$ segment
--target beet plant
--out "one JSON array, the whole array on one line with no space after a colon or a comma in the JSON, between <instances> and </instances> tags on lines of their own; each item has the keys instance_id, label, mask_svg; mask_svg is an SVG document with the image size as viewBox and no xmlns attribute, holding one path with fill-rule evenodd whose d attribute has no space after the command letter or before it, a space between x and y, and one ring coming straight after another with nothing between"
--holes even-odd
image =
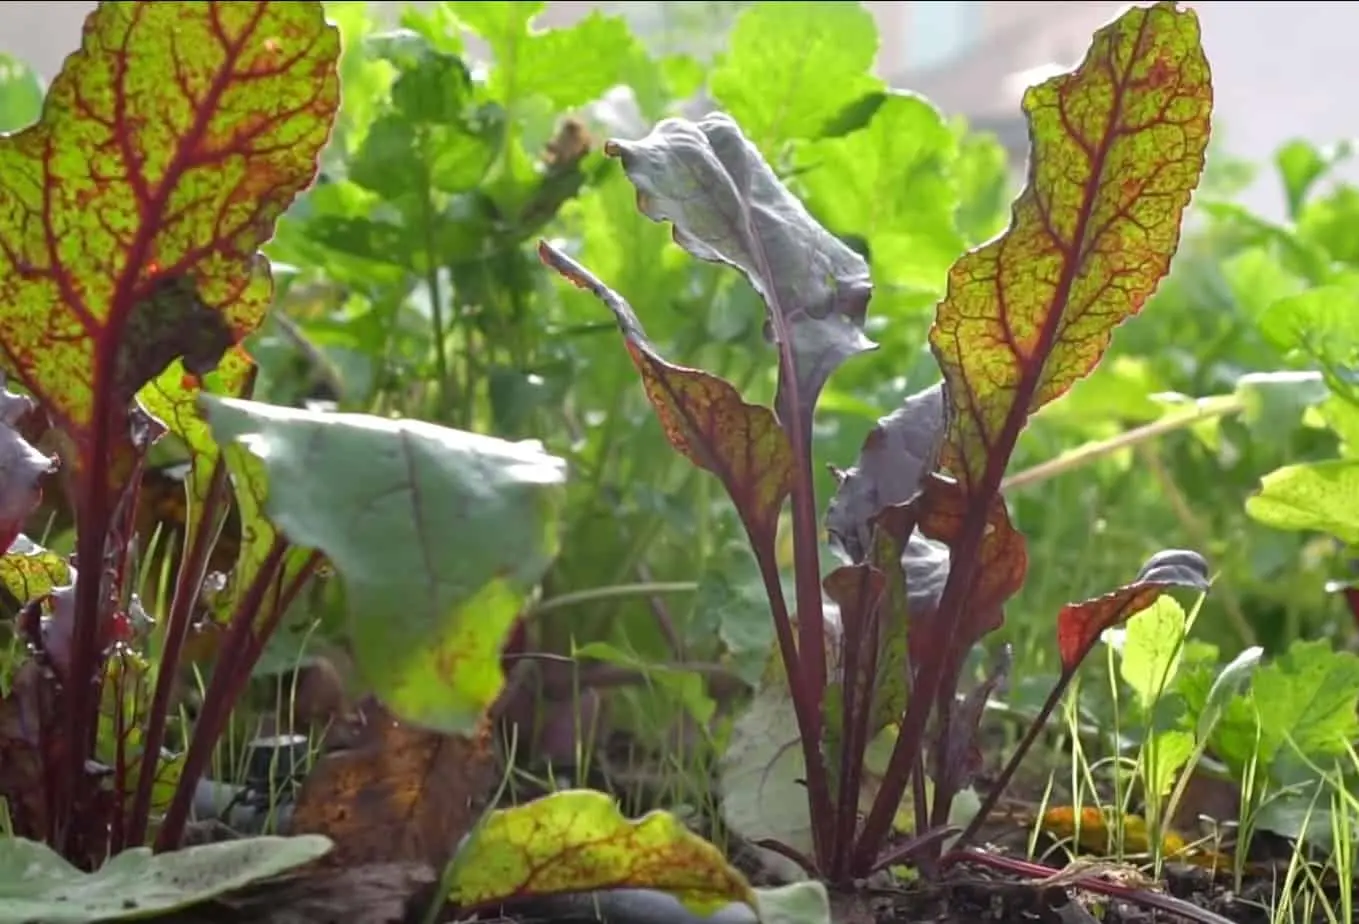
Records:
<instances>
[{"instance_id":1,"label":"beet plant","mask_svg":"<svg viewBox=\"0 0 1359 924\"><path fill-rule=\"evenodd\" d=\"M0 438L0 583L18 607L0 629L17 654L0 687L0 794L13 838L1 841L9 868L28 870L30 861L89 869L131 847L134 866L148 843L163 853L180 848L198 784L265 647L310 581L333 572L350 618L343 629L364 684L403 719L440 732L471 732L501 689L498 658L505 633L556 552L555 515L565 467L535 444L516 444L417 422L274 407L249 400L256 367L240 343L261 325L273 297L271 266L259 251L297 195L312 183L339 104L339 37L320 3L137 3L101 3L85 22L83 41L51 85L37 123L0 139L0 367L24 393L4 391ZM174 442L189 459L187 523L167 592L148 599L143 574L152 537L138 534L136 514L150 451L159 441ZM206 625L221 632L210 680L191 724L178 722L187 638ZM74 512L74 556L44 547L24 533L44 491ZM212 552L233 509L240 531L239 552L229 574L209 575ZM292 862L304 862L331 845L312 837ZM492 536L467 527L494 517ZM247 845L231 854L249 859L261 850Z\"/></svg>"},{"instance_id":2,"label":"beet plant","mask_svg":"<svg viewBox=\"0 0 1359 924\"><path fill-rule=\"evenodd\" d=\"M1097 366L1118 324L1139 312L1166 272L1178 244L1182 216L1200 176L1210 132L1211 82L1194 13L1162 3L1129 11L1098 33L1078 69L1027 90L1023 104L1032 139L1027 186L1014 203L1008 230L955 262L928 338L943 381L906 399L868 434L856 464L836 473L838 488L822 520L813 484L812 444L817 397L837 367L876 347L864 331L873 290L866 261L816 222L732 119L717 113L696 122L668 119L639 141L611 141L606 152L621 160L645 216L673 225L675 242L695 258L736 268L767 306L766 334L778 353L774 407L749 404L729 381L660 356L631 305L558 246L543 242L540 257L567 280L595 294L614 315L647 394L673 448L721 480L745 527L776 629L778 653L748 714L738 722L724 768L724 812L734 829L792 858L821 878L840 884L911 857L932 864L951 834L954 802L979 768L978 725L985 702L1004 688L1009 667L1003 651L979 685L965 684L964 660L978 643L1003 625L1005 604L1022 587L1029 564L1024 537L1011 522L999 485L1026 420ZM1194 552L1172 550L1153 556L1130 583L1056 613L1054 632L1063 670L1051 697L954 848L970 840L1100 634L1146 607L1170 588L1207 589L1207 564ZM776 561L776 543L787 510L795 555L790 595ZM884 845L908 797L914 835L888 851ZM888 756L877 773L867 756L876 748ZM821 560L824 535L835 555L829 570Z\"/></svg>"}]
</instances>

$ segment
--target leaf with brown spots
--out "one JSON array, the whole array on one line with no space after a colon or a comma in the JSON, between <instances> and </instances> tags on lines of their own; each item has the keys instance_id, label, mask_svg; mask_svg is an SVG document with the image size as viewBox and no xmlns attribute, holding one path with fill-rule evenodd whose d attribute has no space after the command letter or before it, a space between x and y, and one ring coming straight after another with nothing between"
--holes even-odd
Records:
<instances>
[{"instance_id":1,"label":"leaf with brown spots","mask_svg":"<svg viewBox=\"0 0 1359 924\"><path fill-rule=\"evenodd\" d=\"M363 730L354 747L325 755L308 775L295 805L292 823L294 832L327 835L336 845L325 861L330 865L359 866L376 863L418 862L441 870L459 841L476 823L499 778L488 724L469 736L447 735L416 728L401 722L374 699L367 700L360 716Z\"/></svg>"},{"instance_id":2,"label":"leaf with brown spots","mask_svg":"<svg viewBox=\"0 0 1359 924\"><path fill-rule=\"evenodd\" d=\"M1164 593L1177 587L1205 592L1209 585L1207 561L1198 553L1185 550L1168 550L1156 554L1145 564L1136 581L1096 598L1064 606L1058 616L1057 633L1058 647L1064 672L1074 672L1105 630L1116 627L1150 606Z\"/></svg>"},{"instance_id":3,"label":"leaf with brown spots","mask_svg":"<svg viewBox=\"0 0 1359 924\"><path fill-rule=\"evenodd\" d=\"M779 516L793 484L793 457L788 438L770 409L746 403L734 386L716 375L669 363L651 346L631 305L572 259L544 242L538 247L542 261L575 285L592 293L613 312L651 403L672 446L699 467L718 476L733 501L758 554L773 554Z\"/></svg>"},{"instance_id":4,"label":"leaf with brown spots","mask_svg":"<svg viewBox=\"0 0 1359 924\"><path fill-rule=\"evenodd\" d=\"M522 898L607 889L638 888L671 893L695 914L707 915L731 903L744 903L756 908L756 895L742 874L730 866L717 848L687 829L677 817L659 810L632 821L623 816L613 798L601 792L566 789L528 803L493 812L458 855L450 898L464 911Z\"/></svg>"}]
</instances>

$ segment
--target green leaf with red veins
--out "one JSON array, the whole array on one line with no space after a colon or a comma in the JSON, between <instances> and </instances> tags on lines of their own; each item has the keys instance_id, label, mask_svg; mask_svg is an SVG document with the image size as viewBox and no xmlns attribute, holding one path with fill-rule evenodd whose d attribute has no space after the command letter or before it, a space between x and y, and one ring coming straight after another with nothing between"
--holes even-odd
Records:
<instances>
[{"instance_id":1,"label":"green leaf with red veins","mask_svg":"<svg viewBox=\"0 0 1359 924\"><path fill-rule=\"evenodd\" d=\"M71 583L73 579L71 568L64 557L35 543L25 535L20 534L13 541L4 555L0 557L0 585L21 605L26 604L51 592L54 588Z\"/></svg>"},{"instance_id":2,"label":"green leaf with red veins","mask_svg":"<svg viewBox=\"0 0 1359 924\"><path fill-rule=\"evenodd\" d=\"M178 356L190 372L208 372L231 344L259 326L273 289L266 262L256 253L296 194L311 182L338 105L338 37L319 2L199 3L102 2L85 22L81 49L70 57L50 88L39 123L0 140L0 336L4 360L74 441L81 471L103 470L110 452L126 445L128 404L136 393Z\"/></svg>"},{"instance_id":3,"label":"green leaf with red veins","mask_svg":"<svg viewBox=\"0 0 1359 924\"><path fill-rule=\"evenodd\" d=\"M146 409L164 423L170 432L183 441L189 455L190 472L185 484L187 507L185 519L185 547L193 543L202 515L205 501L220 452L199 409L198 402L204 385L194 377L187 374L182 363L177 360L139 392L138 398ZM216 370L217 392L230 397L241 397L252 376L254 364L243 348L237 347L224 354Z\"/></svg>"},{"instance_id":4,"label":"green leaf with red veins","mask_svg":"<svg viewBox=\"0 0 1359 924\"><path fill-rule=\"evenodd\" d=\"M726 488L751 539L756 555L773 561L779 516L793 482L793 457L788 439L771 410L744 402L736 388L716 375L668 363L651 346L631 306L577 263L545 243L539 247L541 260L569 281L599 298L613 313L624 336L626 346L642 378L644 387L670 444L693 463L717 476Z\"/></svg>"},{"instance_id":5,"label":"green leaf with red veins","mask_svg":"<svg viewBox=\"0 0 1359 924\"><path fill-rule=\"evenodd\" d=\"M1206 592L1209 586L1207 562L1196 552L1185 550L1167 550L1158 553L1148 560L1135 581L1102 596L1063 607L1058 617L1057 638L1060 657L1065 673L1073 672L1096 643L1104 631L1117 626L1149 607L1165 592L1177 588Z\"/></svg>"},{"instance_id":6,"label":"green leaf with red veins","mask_svg":"<svg viewBox=\"0 0 1359 924\"><path fill-rule=\"evenodd\" d=\"M803 427L803 439L793 438L797 451L805 451L811 437L806 433L818 395L831 373L848 358L875 347L862 331L872 288L866 261L814 220L799 200L784 187L759 152L729 117L715 113L696 123L677 119L662 121L641 141L610 141L605 152L621 159L627 175L638 190L638 206L650 219L673 223L675 241L696 258L740 269L768 307L768 329L781 352L778 411L785 428Z\"/></svg>"},{"instance_id":7,"label":"green leaf with red veins","mask_svg":"<svg viewBox=\"0 0 1359 924\"><path fill-rule=\"evenodd\" d=\"M1182 214L1200 177L1209 138L1212 89L1195 13L1166 2L1130 10L1097 33L1079 69L1027 89L1023 101L1032 143L1027 186L1013 206L1011 226L1001 237L961 258L950 271L947 295L938 307L930 341L945 377L954 412L943 460L968 494L994 494L1022 427L1031 413L1059 396L1095 367L1108 345L1115 326L1139 311L1166 272L1179 240Z\"/></svg>"}]
</instances>

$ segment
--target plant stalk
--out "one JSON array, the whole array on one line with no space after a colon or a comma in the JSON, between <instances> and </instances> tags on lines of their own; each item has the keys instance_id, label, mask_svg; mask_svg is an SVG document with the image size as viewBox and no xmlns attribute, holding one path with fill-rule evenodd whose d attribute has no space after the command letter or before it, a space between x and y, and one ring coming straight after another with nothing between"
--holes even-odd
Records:
<instances>
[{"instance_id":1,"label":"plant stalk","mask_svg":"<svg viewBox=\"0 0 1359 924\"><path fill-rule=\"evenodd\" d=\"M170 708L170 700L178 676L179 662L206 574L210 555L220 531L219 509L225 505L228 492L228 472L224 457L219 453L211 475L197 529L181 561L166 623L163 648L158 661L158 670L143 743L136 790L128 830L128 842L139 847L145 840L149 823L151 797L159 765Z\"/></svg>"},{"instance_id":2,"label":"plant stalk","mask_svg":"<svg viewBox=\"0 0 1359 924\"><path fill-rule=\"evenodd\" d=\"M252 647L253 625L270 587L274 582L289 547L286 540L277 534L257 573L233 612L203 703L170 805L157 836L153 850L158 853L177 848L182 838L198 781L210 762L212 750L236 704L229 694L237 685L239 672L248 676L250 665L241 663Z\"/></svg>"}]
</instances>

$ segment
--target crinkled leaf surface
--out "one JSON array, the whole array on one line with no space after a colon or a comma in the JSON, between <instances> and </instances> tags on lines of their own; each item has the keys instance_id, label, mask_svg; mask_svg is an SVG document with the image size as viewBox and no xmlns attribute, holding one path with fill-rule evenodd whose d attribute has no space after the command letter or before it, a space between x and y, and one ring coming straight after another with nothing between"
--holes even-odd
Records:
<instances>
[{"instance_id":1,"label":"crinkled leaf surface","mask_svg":"<svg viewBox=\"0 0 1359 924\"><path fill-rule=\"evenodd\" d=\"M556 530L566 466L535 443L513 443L412 420L391 420L365 415L310 412L206 395L203 399L214 434L220 443L237 443L260 462L268 479L267 518L293 543L325 552L343 579L350 618L349 631L360 671L385 703L406 721L451 733L470 733L503 684L499 651L528 591L536 584L558 551Z\"/></svg>"},{"instance_id":2,"label":"crinkled leaf surface","mask_svg":"<svg viewBox=\"0 0 1359 924\"><path fill-rule=\"evenodd\" d=\"M830 374L845 360L874 346L862 331L872 286L865 260L814 221L801 202L786 189L731 117L715 113L696 123L678 119L662 121L643 140L610 142L605 151L621 158L626 173L637 188L639 208L653 220L673 223L675 241L699 259L734 266L744 274L768 306L769 330L782 351L791 357L791 369L782 364L777 405L785 424L796 414L809 424L815 401Z\"/></svg>"},{"instance_id":3,"label":"crinkled leaf surface","mask_svg":"<svg viewBox=\"0 0 1359 924\"><path fill-rule=\"evenodd\" d=\"M272 293L268 267L256 253L296 194L311 182L338 103L338 37L319 3L175 4L101 3L86 21L81 49L69 58L49 90L40 123L0 140L0 236L0 334L5 361L81 445L92 438L92 427L118 426L132 396L178 356L192 373L210 370L228 346L259 325Z\"/></svg>"},{"instance_id":4,"label":"crinkled leaf surface","mask_svg":"<svg viewBox=\"0 0 1359 924\"><path fill-rule=\"evenodd\" d=\"M746 403L734 386L719 377L699 370L673 365L662 358L648 341L631 305L570 258L545 243L540 245L541 259L570 282L596 295L613 313L669 442L694 464L716 475L729 493L760 554L774 549L779 515L793 484L793 457L787 436L770 409Z\"/></svg>"},{"instance_id":5,"label":"crinkled leaf surface","mask_svg":"<svg viewBox=\"0 0 1359 924\"><path fill-rule=\"evenodd\" d=\"M1208 566L1205 560L1195 552L1182 550L1166 550L1152 557L1143 568L1137 580L1100 597L1064 606L1058 615L1057 638L1060 657L1065 671L1074 671L1104 631L1120 625L1134 615L1152 606L1163 593L1174 588L1185 588L1205 592L1208 588Z\"/></svg>"},{"instance_id":6,"label":"crinkled leaf surface","mask_svg":"<svg viewBox=\"0 0 1359 924\"><path fill-rule=\"evenodd\" d=\"M994 492L1027 415L1065 392L1098 363L1117 324L1139 311L1166 271L1178 244L1182 214L1203 170L1213 92L1195 13L1164 2L1130 10L1099 31L1079 69L1027 89L1023 102L1032 141L1028 185L1014 204L1011 226L1001 237L959 259L950 272L947 297L939 305L929 340L942 369L954 409L944 462L969 494Z\"/></svg>"},{"instance_id":7,"label":"crinkled leaf surface","mask_svg":"<svg viewBox=\"0 0 1359 924\"><path fill-rule=\"evenodd\" d=\"M527 803L493 812L457 856L451 899L466 908L519 898L614 888L644 888L674 894L693 912L706 915L736 901L756 907L756 896L743 875L730 866L717 848L686 828L677 817L659 810L631 821L623 816L614 799L605 793L566 789Z\"/></svg>"},{"instance_id":8,"label":"crinkled leaf surface","mask_svg":"<svg viewBox=\"0 0 1359 924\"><path fill-rule=\"evenodd\" d=\"M775 3L756 3L742 13L728 36L726 52L709 80L710 91L723 110L729 113L764 152L771 157L789 140L816 138L844 108L882 84L869 76L877 48L877 31L872 15L860 5L831 2L800 3L794 16L786 6Z\"/></svg>"},{"instance_id":9,"label":"crinkled leaf surface","mask_svg":"<svg viewBox=\"0 0 1359 924\"><path fill-rule=\"evenodd\" d=\"M1335 459L1287 466L1268 474L1262 480L1260 491L1246 501L1246 512L1256 520L1278 529L1315 531L1329 534L1348 544L1359 544L1359 459Z\"/></svg>"},{"instance_id":10,"label":"crinkled leaf surface","mask_svg":"<svg viewBox=\"0 0 1359 924\"><path fill-rule=\"evenodd\" d=\"M97 921L117 921L149 918L204 902L257 881L283 873L324 855L332 847L328 838L317 836L288 837L256 837L191 847L154 856L149 848L135 847L113 857L94 873L85 873L70 864L44 844L19 838L0 838L0 924L90 924Z\"/></svg>"}]
</instances>

